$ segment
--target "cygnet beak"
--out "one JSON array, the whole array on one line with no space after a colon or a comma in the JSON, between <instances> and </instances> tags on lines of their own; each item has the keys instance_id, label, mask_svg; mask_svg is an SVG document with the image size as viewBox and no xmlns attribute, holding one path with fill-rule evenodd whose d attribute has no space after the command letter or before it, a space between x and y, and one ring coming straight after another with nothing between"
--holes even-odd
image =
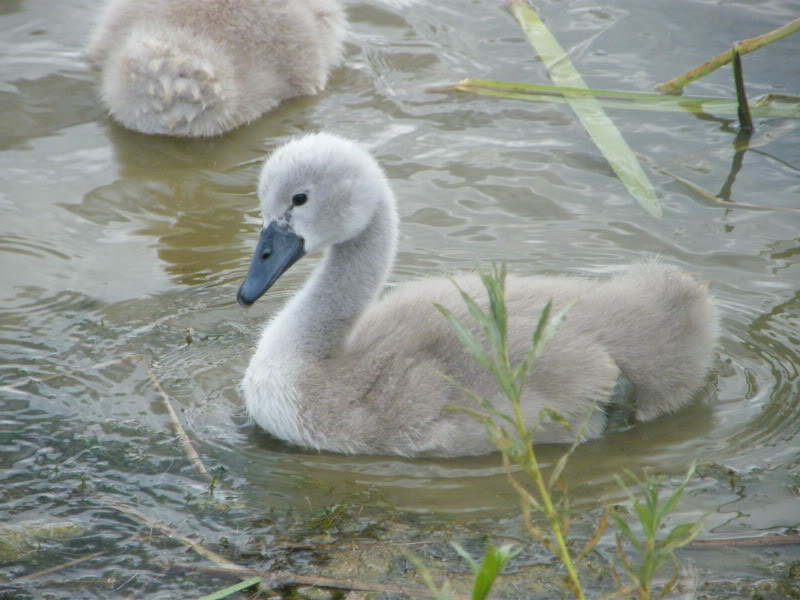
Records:
<instances>
[{"instance_id":1,"label":"cygnet beak","mask_svg":"<svg viewBox=\"0 0 800 600\"><path fill-rule=\"evenodd\" d=\"M251 263L247 276L238 291L237 298L238 303L244 307L250 306L268 290L279 278L288 269L300 258L305 254L303 238L299 236L285 223L271 222L268 227L262 230Z\"/></svg>"}]
</instances>

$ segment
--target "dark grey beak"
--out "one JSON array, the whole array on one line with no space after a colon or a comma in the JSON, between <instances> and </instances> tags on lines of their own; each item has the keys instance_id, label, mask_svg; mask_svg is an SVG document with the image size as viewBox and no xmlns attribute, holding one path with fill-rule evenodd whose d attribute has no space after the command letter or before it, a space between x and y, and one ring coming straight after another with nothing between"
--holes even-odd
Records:
<instances>
[{"instance_id":1,"label":"dark grey beak","mask_svg":"<svg viewBox=\"0 0 800 600\"><path fill-rule=\"evenodd\" d=\"M273 222L266 229L262 229L247 276L238 291L237 300L241 306L246 307L251 305L267 291L279 278L286 271L300 258L305 254L303 238L294 233L286 224L277 224Z\"/></svg>"}]
</instances>

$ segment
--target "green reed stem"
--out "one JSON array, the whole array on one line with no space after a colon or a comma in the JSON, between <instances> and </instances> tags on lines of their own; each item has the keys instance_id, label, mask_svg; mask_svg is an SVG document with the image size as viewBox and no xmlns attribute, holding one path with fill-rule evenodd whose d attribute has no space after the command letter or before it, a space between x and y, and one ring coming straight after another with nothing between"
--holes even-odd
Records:
<instances>
[{"instance_id":1,"label":"green reed stem","mask_svg":"<svg viewBox=\"0 0 800 600\"><path fill-rule=\"evenodd\" d=\"M568 103L567 95L594 96L604 107L613 109L700 114L737 114L738 101L730 99L621 91L599 89L474 79L469 78L450 85L428 89L432 92L458 92L534 102L551 103ZM749 108L754 117L800 118L800 108L798 97L784 94L770 94L755 101Z\"/></svg>"},{"instance_id":2,"label":"green reed stem","mask_svg":"<svg viewBox=\"0 0 800 600\"><path fill-rule=\"evenodd\" d=\"M509 355L508 330L505 296L505 267L499 267L490 274L480 274L489 298L488 310L484 310L475 299L461 292L471 316L476 319L485 336L484 341L479 338L447 308L437 304L438 309L449 320L466 351L492 373L511 405L512 415L504 415L488 400L459 387L469 397L488 412L484 415L471 409L467 411L478 417L487 427L487 431L503 454L503 462L508 478L519 494L526 525L534 537L544 542L543 532L534 526L528 517L532 507L542 513L547 520L555 546L554 551L566 570L570 588L577 599L584 600L585 596L575 563L568 549L564 528L566 521L553 499L551 483L545 480L534 449L533 430L526 421L521 405L522 394L530 373L544 346L557 330L568 308L551 317L551 303L543 310L532 337L531 347L526 357L517 365L513 365ZM537 500L514 479L511 469L513 462L533 480L538 496ZM551 411L543 411L535 426L548 416L560 423L569 425L564 418ZM512 440L494 417L500 417L512 427L517 439ZM552 548L550 540L545 543Z\"/></svg>"},{"instance_id":3,"label":"green reed stem","mask_svg":"<svg viewBox=\"0 0 800 600\"><path fill-rule=\"evenodd\" d=\"M731 62L734 58L735 53L742 55L752 52L766 45L784 38L800 31L800 16L790 22L776 29L757 37L737 43L735 47L720 54L674 78L655 87L658 91L666 93L680 93L685 86L698 79Z\"/></svg>"}]
</instances>

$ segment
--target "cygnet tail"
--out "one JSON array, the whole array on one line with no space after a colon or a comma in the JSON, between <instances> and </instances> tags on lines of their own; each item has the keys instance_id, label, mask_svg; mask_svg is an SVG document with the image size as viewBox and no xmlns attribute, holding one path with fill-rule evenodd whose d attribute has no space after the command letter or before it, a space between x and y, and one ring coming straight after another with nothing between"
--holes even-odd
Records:
<instances>
[{"instance_id":1,"label":"cygnet tail","mask_svg":"<svg viewBox=\"0 0 800 600\"><path fill-rule=\"evenodd\" d=\"M691 400L693 393L701 387L712 361L713 353L719 337L719 319L716 306L706 284L681 271L652 262L632 267L625 276L618 278L612 285L617 291L609 296L607 304L601 307L604 319L612 326L606 334L608 347L615 361L636 387L639 420L646 420L676 410ZM610 332L613 327L618 333Z\"/></svg>"},{"instance_id":2,"label":"cygnet tail","mask_svg":"<svg viewBox=\"0 0 800 600\"><path fill-rule=\"evenodd\" d=\"M219 46L199 35L176 28L159 28L140 26L131 30L122 44L109 56L102 75L102 97L112 117L126 127L144 133L195 137L216 135L240 124L235 117L238 92L233 87L232 68L229 58Z\"/></svg>"}]
</instances>

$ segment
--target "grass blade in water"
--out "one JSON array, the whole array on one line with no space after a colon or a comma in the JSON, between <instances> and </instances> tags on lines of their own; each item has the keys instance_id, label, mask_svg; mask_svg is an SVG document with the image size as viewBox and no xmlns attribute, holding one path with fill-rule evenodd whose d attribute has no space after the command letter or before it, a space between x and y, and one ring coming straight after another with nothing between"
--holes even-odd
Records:
<instances>
[{"instance_id":1,"label":"grass blade in water","mask_svg":"<svg viewBox=\"0 0 800 600\"><path fill-rule=\"evenodd\" d=\"M607 115L595 97L581 95L565 94L571 106L576 113L581 123L620 179L626 186L631 194L649 214L658 217L662 216L662 210L650 181L633 152L619 131ZM545 26L534 9L524 0L512 0L513 13L531 44L542 59L556 85L580 88L587 88L586 84L576 70L556 40Z\"/></svg>"},{"instance_id":2,"label":"grass blade in water","mask_svg":"<svg viewBox=\"0 0 800 600\"><path fill-rule=\"evenodd\" d=\"M428 89L432 92L450 92L455 91L488 96L539 102L567 102L566 95L594 96L604 108L630 110L640 110L660 112L680 112L694 114L737 114L738 102L730 99L686 96L640 92L619 91L488 80L465 79L452 85ZM750 107L751 115L758 117L770 117L800 119L800 98L782 94L771 94L754 102Z\"/></svg>"},{"instance_id":3,"label":"grass blade in water","mask_svg":"<svg viewBox=\"0 0 800 600\"><path fill-rule=\"evenodd\" d=\"M254 577L233 585L201 598L199 600L220 600L227 598L240 591L247 589L256 585L262 581L262 577Z\"/></svg>"}]
</instances>

